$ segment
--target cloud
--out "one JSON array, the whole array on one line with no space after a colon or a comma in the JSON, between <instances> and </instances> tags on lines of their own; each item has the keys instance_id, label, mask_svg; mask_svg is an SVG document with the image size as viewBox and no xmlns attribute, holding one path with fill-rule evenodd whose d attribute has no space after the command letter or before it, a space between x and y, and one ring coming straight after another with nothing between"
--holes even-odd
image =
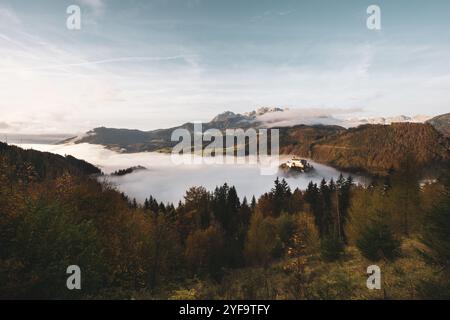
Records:
<instances>
[{"instance_id":1,"label":"cloud","mask_svg":"<svg viewBox=\"0 0 450 320\"><path fill-rule=\"evenodd\" d=\"M174 165L169 154L165 154L149 152L123 154L114 152L99 145L86 144L49 145L23 145L24 148L31 148L42 151L47 151L63 155L69 154L98 166L107 174L117 170L139 165L145 166L147 170L137 171L128 175L116 177L106 177L107 181L117 185L120 190L142 202L150 195L156 197L159 201L176 203L184 197L185 191L194 186L202 186L212 191L216 186L221 185L225 182L236 187L240 197L246 196L248 200L254 195L258 197L268 190L273 186L274 175L261 175L259 165L249 164L225 164L221 165L191 164ZM286 177L287 181L293 189L297 187L304 190L310 181L320 183L322 178L330 179L331 177L335 179L339 176L339 172L331 167L313 163L315 170L313 174L300 177ZM280 157L280 161L287 161L287 157Z\"/></svg>"},{"instance_id":2,"label":"cloud","mask_svg":"<svg viewBox=\"0 0 450 320\"><path fill-rule=\"evenodd\" d=\"M21 24L21 20L18 16L15 11L10 8L2 6L0 6L0 23L10 24L11 23L16 25Z\"/></svg>"},{"instance_id":3,"label":"cloud","mask_svg":"<svg viewBox=\"0 0 450 320\"><path fill-rule=\"evenodd\" d=\"M107 59L90 61L85 61L77 63L58 64L45 66L40 66L31 68L30 70L36 70L55 69L71 67L79 67L96 65L105 64L109 64L125 62L139 62L160 61L179 60L183 60L188 61L189 56L175 55L176 56L158 57L123 57Z\"/></svg>"},{"instance_id":4,"label":"cloud","mask_svg":"<svg viewBox=\"0 0 450 320\"><path fill-rule=\"evenodd\" d=\"M82 5L86 5L87 6L91 9L95 16L101 16L104 12L106 5L104 0L78 0Z\"/></svg>"},{"instance_id":5,"label":"cloud","mask_svg":"<svg viewBox=\"0 0 450 320\"><path fill-rule=\"evenodd\" d=\"M6 129L10 128L10 125L8 123L4 122L0 122L0 129Z\"/></svg>"},{"instance_id":6,"label":"cloud","mask_svg":"<svg viewBox=\"0 0 450 320\"><path fill-rule=\"evenodd\" d=\"M54 24L52 19L42 19L16 7L17 13L0 4L0 119L13 127L4 130L19 130L23 132L81 132L102 125L147 130L173 126L193 120L206 121L227 109L241 114L255 106L274 105L294 107L299 106L318 108L317 114L301 111L282 118L266 118L273 125L326 122L332 124L347 118L332 108L364 108L364 116L383 116L408 115L426 112L434 115L448 111L450 79L449 46L446 42L414 44L386 40L348 41L346 37L328 41L315 32L308 37L299 35L298 41L288 41L293 36L288 34L282 36L269 24L257 28L249 23L236 26L214 20L212 31L206 30L197 15L179 16L176 10L167 17L164 10L160 13L154 8L148 12L141 8L119 8L104 0L80 0L74 2L80 5L92 22L97 19L93 12L109 14L99 28L85 28L82 33L69 32L60 24ZM262 14L273 20L289 12L275 8ZM228 37L235 28L243 28L242 37ZM156 27L142 28L141 21L153 21ZM112 27L119 15L123 28ZM24 23L17 25L5 25L5 20L20 23L19 16ZM67 117L61 120L51 114L63 114ZM58 8L49 5L49 14ZM245 21L250 13L243 15Z\"/></svg>"},{"instance_id":7,"label":"cloud","mask_svg":"<svg viewBox=\"0 0 450 320\"><path fill-rule=\"evenodd\" d=\"M256 117L257 120L264 123L267 127L278 127L293 126L302 124L307 125L337 125L348 128L366 124L389 124L393 122L415 122L422 123L431 118L431 116L425 115L408 116L402 115L390 117L372 117L360 116L365 111L361 108L339 108L317 109L284 109L283 111L273 112L269 112Z\"/></svg>"},{"instance_id":8,"label":"cloud","mask_svg":"<svg viewBox=\"0 0 450 320\"><path fill-rule=\"evenodd\" d=\"M364 111L360 108L351 108L347 109L335 108L326 108L324 109L312 108L310 109L287 109L283 111L266 113L257 117L257 120L262 122L269 127L277 127L292 126L301 124L310 125L322 124L327 125L346 125L346 121L338 118L339 115L343 115L348 116L348 115L358 113Z\"/></svg>"},{"instance_id":9,"label":"cloud","mask_svg":"<svg viewBox=\"0 0 450 320\"><path fill-rule=\"evenodd\" d=\"M259 15L253 16L250 20L250 21L255 22L259 20L265 19L271 17L283 17L291 14L296 11L294 10L290 10L272 11L268 10Z\"/></svg>"},{"instance_id":10,"label":"cloud","mask_svg":"<svg viewBox=\"0 0 450 320\"><path fill-rule=\"evenodd\" d=\"M285 10L287 11L282 11L278 12L279 17L280 16L283 16L288 15L296 11L294 10Z\"/></svg>"}]
</instances>

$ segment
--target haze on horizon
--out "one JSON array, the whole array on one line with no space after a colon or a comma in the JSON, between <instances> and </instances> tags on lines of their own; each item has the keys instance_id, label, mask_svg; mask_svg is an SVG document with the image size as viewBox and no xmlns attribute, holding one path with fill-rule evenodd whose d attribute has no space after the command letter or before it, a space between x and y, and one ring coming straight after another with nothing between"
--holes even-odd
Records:
<instances>
[{"instance_id":1,"label":"haze on horizon","mask_svg":"<svg viewBox=\"0 0 450 320\"><path fill-rule=\"evenodd\" d=\"M376 1L381 9L382 27L380 31L367 30L367 8L374 1L307 1L289 0L277 1L133 0L41 0L35 1L1 0L0 8L0 131L15 133L52 133L83 132L98 126L133 128L145 130L175 126L188 121L208 121L217 114L227 110L243 113L261 106L273 106L327 111L332 116L388 116L425 114L432 116L448 112L450 99L450 2L443 0L428 1ZM82 29L78 31L66 29L67 6L78 4L82 10Z\"/></svg>"}]
</instances>

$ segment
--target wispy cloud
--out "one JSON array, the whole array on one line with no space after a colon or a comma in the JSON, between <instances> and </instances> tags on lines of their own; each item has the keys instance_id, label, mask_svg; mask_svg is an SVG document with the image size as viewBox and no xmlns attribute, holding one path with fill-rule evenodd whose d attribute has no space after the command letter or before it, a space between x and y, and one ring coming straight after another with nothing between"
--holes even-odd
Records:
<instances>
[{"instance_id":1,"label":"wispy cloud","mask_svg":"<svg viewBox=\"0 0 450 320\"><path fill-rule=\"evenodd\" d=\"M352 110L363 107L363 116L382 116L409 115L425 113L434 115L448 111L450 76L448 19L435 20L428 28L401 30L401 22L384 33L371 33L361 24L361 30L355 26L353 5L336 15L332 9L324 11L306 10L299 1L282 8L277 2L253 5L240 1L223 3L191 1L193 8L185 1L143 1L73 0L82 7L82 31L72 32L65 28L63 6L55 6L53 0L41 0L35 11L22 1L0 0L0 119L11 126L5 130L71 132L85 131L99 125L145 129L167 127L194 120L208 120L224 110L242 113L260 106L268 105L319 109L317 114L290 114L304 122L314 123L318 118L345 118L338 109ZM264 20L252 24L248 18L258 13ZM287 124L292 118L267 119ZM441 15L450 13L442 8Z\"/></svg>"},{"instance_id":2,"label":"wispy cloud","mask_svg":"<svg viewBox=\"0 0 450 320\"><path fill-rule=\"evenodd\" d=\"M96 16L101 16L104 12L106 5L105 0L78 0L79 3L83 5L88 6Z\"/></svg>"},{"instance_id":3,"label":"wispy cloud","mask_svg":"<svg viewBox=\"0 0 450 320\"><path fill-rule=\"evenodd\" d=\"M295 12L295 10L281 10L277 11L267 10L262 13L252 17L251 18L250 20L253 22L264 19L270 17L283 17L291 14Z\"/></svg>"},{"instance_id":4,"label":"wispy cloud","mask_svg":"<svg viewBox=\"0 0 450 320\"><path fill-rule=\"evenodd\" d=\"M5 24L21 24L21 20L14 10L11 9L11 8L0 5L0 23Z\"/></svg>"},{"instance_id":5,"label":"wispy cloud","mask_svg":"<svg viewBox=\"0 0 450 320\"><path fill-rule=\"evenodd\" d=\"M35 70L41 70L58 69L72 67L81 67L98 65L107 64L121 63L134 62L155 62L159 61L182 60L188 62L189 56L179 55L174 56L160 57L123 57L107 59L90 61L86 61L75 63L56 64L50 65L33 67L28 69L23 69L28 71ZM14 72L17 70L14 68L12 69L0 69L0 73L3 72Z\"/></svg>"},{"instance_id":6,"label":"wispy cloud","mask_svg":"<svg viewBox=\"0 0 450 320\"><path fill-rule=\"evenodd\" d=\"M346 108L348 109L340 108L303 108L301 109L288 109L283 111L266 113L257 117L257 120L262 122L271 127L279 127L292 126L301 124L310 125L322 124L329 125L346 125L345 121L339 117L352 115L356 113L360 113L364 110L361 108Z\"/></svg>"}]
</instances>

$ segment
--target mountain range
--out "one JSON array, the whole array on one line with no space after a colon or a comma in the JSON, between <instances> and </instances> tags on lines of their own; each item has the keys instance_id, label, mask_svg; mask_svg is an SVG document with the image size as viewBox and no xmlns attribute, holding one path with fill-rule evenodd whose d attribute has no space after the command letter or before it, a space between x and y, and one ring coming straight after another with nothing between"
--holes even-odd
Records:
<instances>
[{"instance_id":1,"label":"mountain range","mask_svg":"<svg viewBox=\"0 0 450 320\"><path fill-rule=\"evenodd\" d=\"M389 118L353 119L352 122L361 124L347 128L341 125L336 125L329 121L325 124L315 123L286 126L273 126L277 122L268 123L266 119L281 119L280 115L289 114L289 109L273 108L264 108L244 114L238 114L228 111L218 115L209 122L202 124L204 130L215 128L220 130L242 128L278 128L280 132L280 153L285 154L293 154L305 157L343 169L353 171L365 171L371 173L384 173L393 168L400 168L404 159L412 157L414 162L421 167L447 165L449 157L449 114L439 116L431 119L423 116L413 118L404 116ZM62 143L84 143L99 144L116 151L128 153L149 151L168 152L179 142L170 140L173 130L183 128L192 133L194 129L194 123L186 123L177 127L147 131L99 127L92 130L83 135L65 140ZM326 116L326 120L333 119Z\"/></svg>"}]
</instances>

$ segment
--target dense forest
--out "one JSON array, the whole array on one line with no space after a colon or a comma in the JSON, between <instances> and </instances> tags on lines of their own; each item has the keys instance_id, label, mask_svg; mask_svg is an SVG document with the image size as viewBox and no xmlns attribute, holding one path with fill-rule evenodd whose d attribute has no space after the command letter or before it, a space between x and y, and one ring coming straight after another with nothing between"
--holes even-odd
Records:
<instances>
[{"instance_id":1,"label":"dense forest","mask_svg":"<svg viewBox=\"0 0 450 320\"><path fill-rule=\"evenodd\" d=\"M450 113L446 113L446 114L439 115L433 118L428 120L427 123L431 124L431 125L444 135L445 137L450 138Z\"/></svg>"},{"instance_id":2,"label":"dense forest","mask_svg":"<svg viewBox=\"0 0 450 320\"><path fill-rule=\"evenodd\" d=\"M65 157L47 152L41 152L34 150L25 150L19 147L0 142L0 156L2 159L4 165L9 166L9 170L2 172L11 175L16 175L16 179L28 177L33 177L33 179L41 181L56 178L65 173L76 175L90 175L101 174L101 171L93 165L83 160L76 159L74 156L66 155Z\"/></svg>"},{"instance_id":3,"label":"dense forest","mask_svg":"<svg viewBox=\"0 0 450 320\"><path fill-rule=\"evenodd\" d=\"M346 130L336 126L297 126L289 128L280 128L280 145L281 153L288 154L295 154L312 159L319 162L325 163L343 170L368 173L372 175L385 175L392 169L399 169L406 158L411 158L419 169L432 168L432 174L449 165L449 139L429 124L415 123L394 123L390 125L364 125Z\"/></svg>"},{"instance_id":4,"label":"dense forest","mask_svg":"<svg viewBox=\"0 0 450 320\"><path fill-rule=\"evenodd\" d=\"M26 151L2 144L0 156L0 298L85 299L89 298L150 299L401 299L450 298L450 187L448 169L436 180L421 183L420 171L411 159L384 177L376 179L368 186L355 185L351 177L311 184L305 191L291 189L285 181L277 178L272 189L258 199L240 199L236 189L226 184L209 191L199 185L187 190L183 201L175 205L160 203L150 195L142 205L129 198L107 183L101 183L91 176L99 170L71 157L62 157L34 151ZM77 264L82 269L82 290L69 291L66 287L66 267ZM373 264L380 266L382 273L382 290L368 290L366 286L366 268Z\"/></svg>"}]
</instances>

